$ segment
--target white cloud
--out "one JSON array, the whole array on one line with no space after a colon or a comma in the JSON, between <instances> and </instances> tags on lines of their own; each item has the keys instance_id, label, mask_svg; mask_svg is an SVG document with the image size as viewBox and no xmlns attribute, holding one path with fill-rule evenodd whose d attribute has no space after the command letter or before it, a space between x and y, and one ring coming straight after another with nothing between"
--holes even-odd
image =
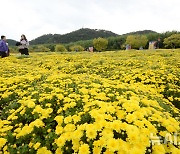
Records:
<instances>
[{"instance_id":1,"label":"white cloud","mask_svg":"<svg viewBox=\"0 0 180 154\"><path fill-rule=\"evenodd\" d=\"M103 29L110 30L119 34L121 34L133 31L140 30L149 29L161 32L169 30L180 30L180 10L179 8L180 4L180 0L78 0L74 1L70 0L50 0L52 1L44 0L0 0L1 6L1 10L0 35L5 35L9 38L18 40L21 34L26 34L29 39L30 40L44 34L52 33L56 33L63 34L83 27Z\"/></svg>"}]
</instances>

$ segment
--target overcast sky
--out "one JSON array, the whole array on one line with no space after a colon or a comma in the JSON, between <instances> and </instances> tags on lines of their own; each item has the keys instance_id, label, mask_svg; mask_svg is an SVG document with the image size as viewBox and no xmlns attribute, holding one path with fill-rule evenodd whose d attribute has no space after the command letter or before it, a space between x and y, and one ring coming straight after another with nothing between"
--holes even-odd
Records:
<instances>
[{"instance_id":1,"label":"overcast sky","mask_svg":"<svg viewBox=\"0 0 180 154\"><path fill-rule=\"evenodd\" d=\"M0 9L1 13L0 18L0 35L5 35L9 38L19 40L21 34L25 34L29 40L33 39L44 34L55 33L59 34L63 34L85 27L83 28L103 29L112 31L118 34L123 34L129 32L146 29L161 32L176 30L180 31L180 0L0 0Z\"/></svg>"}]
</instances>

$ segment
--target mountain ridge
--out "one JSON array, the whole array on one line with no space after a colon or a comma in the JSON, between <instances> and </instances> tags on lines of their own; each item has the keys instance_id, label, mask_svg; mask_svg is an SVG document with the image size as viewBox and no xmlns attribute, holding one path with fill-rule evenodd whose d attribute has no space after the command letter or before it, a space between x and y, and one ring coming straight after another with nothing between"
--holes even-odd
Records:
<instances>
[{"instance_id":1,"label":"mountain ridge","mask_svg":"<svg viewBox=\"0 0 180 154\"><path fill-rule=\"evenodd\" d=\"M34 39L30 41L31 46L32 45L45 44L56 44L60 43L64 44L73 42L91 40L95 38L102 37L104 38L113 37L127 35L145 34L152 33L157 33L157 32L150 30L143 30L139 31L131 32L124 34L120 35L115 33L111 31L100 29L80 28L82 29L80 29L64 34L45 34ZM14 46L17 41L10 39L8 39L10 47L11 46Z\"/></svg>"},{"instance_id":2,"label":"mountain ridge","mask_svg":"<svg viewBox=\"0 0 180 154\"><path fill-rule=\"evenodd\" d=\"M99 37L103 37L105 38L114 36L118 36L119 35L110 31L98 29L81 28L81 29L76 30L69 33L63 34L64 35L58 34L46 34L39 37L29 42L32 44L38 44L55 43L67 43L74 42L82 40L90 40Z\"/></svg>"}]
</instances>

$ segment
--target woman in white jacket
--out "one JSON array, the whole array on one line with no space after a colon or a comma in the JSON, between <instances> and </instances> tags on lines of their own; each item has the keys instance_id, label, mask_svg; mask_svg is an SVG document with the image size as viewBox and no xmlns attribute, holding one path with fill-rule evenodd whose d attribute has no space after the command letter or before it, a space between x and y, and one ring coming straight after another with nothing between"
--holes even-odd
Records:
<instances>
[{"instance_id":1,"label":"woman in white jacket","mask_svg":"<svg viewBox=\"0 0 180 154\"><path fill-rule=\"evenodd\" d=\"M19 53L20 51L21 55L29 55L29 53L28 49L29 43L25 35L21 35L20 44L19 49Z\"/></svg>"}]
</instances>

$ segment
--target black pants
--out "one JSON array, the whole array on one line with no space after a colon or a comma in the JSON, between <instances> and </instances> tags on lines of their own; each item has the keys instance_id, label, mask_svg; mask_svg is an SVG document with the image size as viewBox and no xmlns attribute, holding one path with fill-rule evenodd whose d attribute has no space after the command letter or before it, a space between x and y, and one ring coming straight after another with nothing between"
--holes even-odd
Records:
<instances>
[{"instance_id":1,"label":"black pants","mask_svg":"<svg viewBox=\"0 0 180 154\"><path fill-rule=\"evenodd\" d=\"M21 54L22 55L29 55L29 52L27 48L23 49L19 49L19 51Z\"/></svg>"},{"instance_id":2,"label":"black pants","mask_svg":"<svg viewBox=\"0 0 180 154\"><path fill-rule=\"evenodd\" d=\"M1 58L7 57L7 54L5 52L1 52L0 50L0 54Z\"/></svg>"}]
</instances>

